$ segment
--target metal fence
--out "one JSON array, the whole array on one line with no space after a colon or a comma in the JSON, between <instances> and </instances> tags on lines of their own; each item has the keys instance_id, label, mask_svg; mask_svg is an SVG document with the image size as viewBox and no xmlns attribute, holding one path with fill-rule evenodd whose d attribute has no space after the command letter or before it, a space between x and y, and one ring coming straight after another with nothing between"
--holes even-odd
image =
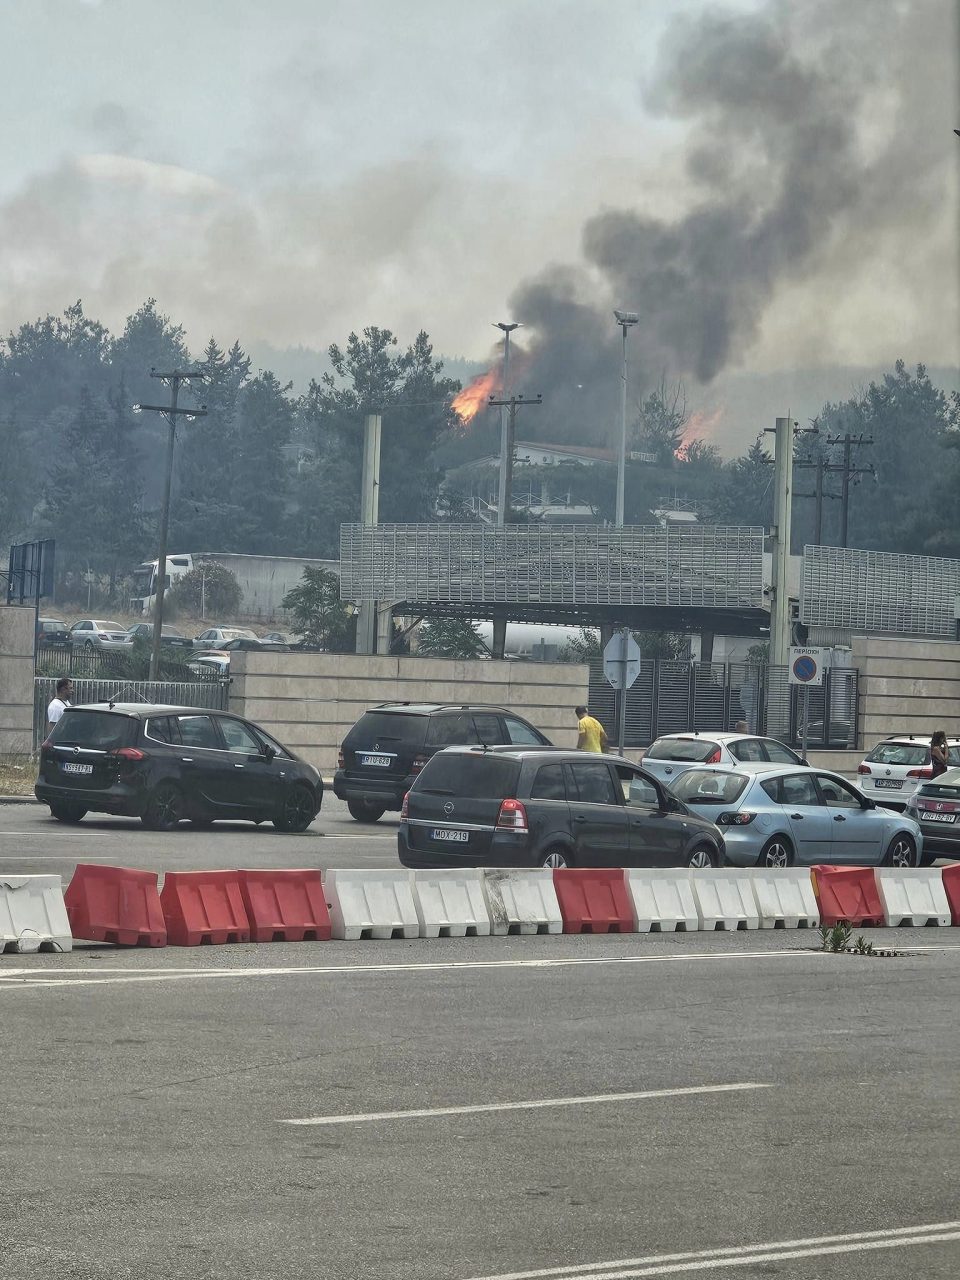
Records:
<instances>
[{"instance_id":1,"label":"metal fence","mask_svg":"<svg viewBox=\"0 0 960 1280\"><path fill-rule=\"evenodd\" d=\"M870 634L885 633L955 639L957 632L956 604L960 598L960 560L917 556L836 547L806 546L803 552L800 595L800 619L807 624Z\"/></svg>"},{"instance_id":2,"label":"metal fence","mask_svg":"<svg viewBox=\"0 0 960 1280\"><path fill-rule=\"evenodd\" d=\"M151 703L227 710L229 698L229 676L187 682L165 681L129 681L75 677L72 704L77 705L115 700L133 703ZM57 677L36 676L34 683L34 750L38 748L46 735L46 708L55 695Z\"/></svg>"},{"instance_id":3,"label":"metal fence","mask_svg":"<svg viewBox=\"0 0 960 1280\"><path fill-rule=\"evenodd\" d=\"M643 749L662 734L689 731L733 731L737 721L746 721L751 732L771 736L797 748L801 744L804 701L800 687L789 684L789 668L760 666L746 663L697 663L652 659L641 661L640 673L626 698L625 746ZM807 749L854 749L857 745L858 675L856 668L837 668L826 671L823 686L807 689ZM602 659L590 663L589 699L591 711L602 721L612 741L619 733L618 696L603 675Z\"/></svg>"},{"instance_id":4,"label":"metal fence","mask_svg":"<svg viewBox=\"0 0 960 1280\"><path fill-rule=\"evenodd\" d=\"M131 680L131 671L144 670L146 663L130 651L89 649L69 646L45 646L37 651L37 673L46 676L68 675L74 678L81 677L121 680ZM160 674L166 681L176 683L193 683L208 677L198 677L186 664L199 656L199 652L192 649L177 649L170 647L160 651ZM217 678L211 673L210 679Z\"/></svg>"}]
</instances>

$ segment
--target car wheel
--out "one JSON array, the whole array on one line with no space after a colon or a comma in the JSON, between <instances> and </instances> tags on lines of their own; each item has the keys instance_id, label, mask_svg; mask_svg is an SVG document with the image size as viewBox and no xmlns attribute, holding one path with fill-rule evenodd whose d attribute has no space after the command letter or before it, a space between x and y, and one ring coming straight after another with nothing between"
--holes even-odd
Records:
<instances>
[{"instance_id":1,"label":"car wheel","mask_svg":"<svg viewBox=\"0 0 960 1280\"><path fill-rule=\"evenodd\" d=\"M361 802L351 800L346 803L352 817L357 821L363 823L376 823L385 812L385 808L381 807L369 806Z\"/></svg>"},{"instance_id":2,"label":"car wheel","mask_svg":"<svg viewBox=\"0 0 960 1280\"><path fill-rule=\"evenodd\" d=\"M308 787L303 785L295 785L286 792L283 798L279 815L272 820L275 827L278 831L298 833L304 831L312 824L317 812L314 796Z\"/></svg>"},{"instance_id":3,"label":"car wheel","mask_svg":"<svg viewBox=\"0 0 960 1280\"><path fill-rule=\"evenodd\" d=\"M50 803L50 810L52 817L61 822L71 824L79 823L87 813L86 809L78 805L66 803Z\"/></svg>"},{"instance_id":4,"label":"car wheel","mask_svg":"<svg viewBox=\"0 0 960 1280\"><path fill-rule=\"evenodd\" d=\"M884 865L899 868L912 868L918 865L916 847L912 838L908 835L901 833L892 840L884 859Z\"/></svg>"},{"instance_id":5,"label":"car wheel","mask_svg":"<svg viewBox=\"0 0 960 1280\"><path fill-rule=\"evenodd\" d=\"M145 811L141 818L143 825L152 830L161 831L173 831L185 817L183 797L178 787L170 783L161 783L154 791L149 800Z\"/></svg>"},{"instance_id":6,"label":"car wheel","mask_svg":"<svg viewBox=\"0 0 960 1280\"><path fill-rule=\"evenodd\" d=\"M792 847L785 837L775 836L766 843L759 856L757 865L766 868L786 868L792 866L794 857Z\"/></svg>"},{"instance_id":7,"label":"car wheel","mask_svg":"<svg viewBox=\"0 0 960 1280\"><path fill-rule=\"evenodd\" d=\"M573 865L573 860L568 850L560 846L553 846L540 855L538 862L539 867L555 869L567 868Z\"/></svg>"},{"instance_id":8,"label":"car wheel","mask_svg":"<svg viewBox=\"0 0 960 1280\"><path fill-rule=\"evenodd\" d=\"M693 869L706 869L714 867L717 861L717 856L715 852L706 846L699 846L690 853L687 863L687 866Z\"/></svg>"}]
</instances>

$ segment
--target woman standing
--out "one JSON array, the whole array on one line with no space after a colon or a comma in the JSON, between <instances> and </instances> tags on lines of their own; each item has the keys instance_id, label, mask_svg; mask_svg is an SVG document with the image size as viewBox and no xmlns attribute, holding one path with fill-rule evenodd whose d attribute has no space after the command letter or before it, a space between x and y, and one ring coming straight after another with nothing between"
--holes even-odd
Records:
<instances>
[{"instance_id":1,"label":"woman standing","mask_svg":"<svg viewBox=\"0 0 960 1280\"><path fill-rule=\"evenodd\" d=\"M948 769L948 751L945 731L939 730L933 734L931 741L931 759L933 772L932 776L937 777Z\"/></svg>"}]
</instances>

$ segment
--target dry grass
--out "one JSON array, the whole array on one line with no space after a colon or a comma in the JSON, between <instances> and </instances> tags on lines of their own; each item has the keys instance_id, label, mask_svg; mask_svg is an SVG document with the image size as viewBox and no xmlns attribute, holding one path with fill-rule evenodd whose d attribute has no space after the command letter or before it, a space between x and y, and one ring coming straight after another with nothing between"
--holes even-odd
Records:
<instances>
[{"instance_id":1,"label":"dry grass","mask_svg":"<svg viewBox=\"0 0 960 1280\"><path fill-rule=\"evenodd\" d=\"M37 773L36 763L31 757L0 758L0 795L32 795Z\"/></svg>"}]
</instances>

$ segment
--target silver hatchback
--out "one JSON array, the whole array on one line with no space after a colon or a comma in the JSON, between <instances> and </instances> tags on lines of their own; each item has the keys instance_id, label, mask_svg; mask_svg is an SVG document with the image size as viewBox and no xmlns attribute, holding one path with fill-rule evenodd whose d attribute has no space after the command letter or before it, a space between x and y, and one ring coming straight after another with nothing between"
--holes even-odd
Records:
<instances>
[{"instance_id":1,"label":"silver hatchback","mask_svg":"<svg viewBox=\"0 0 960 1280\"><path fill-rule=\"evenodd\" d=\"M918 823L905 815L878 806L840 775L822 769L770 764L744 764L734 769L702 765L684 771L670 787L690 810L716 823L724 835L727 862L731 865L781 867L797 864L884 865L910 868L920 865L924 840Z\"/></svg>"}]
</instances>

